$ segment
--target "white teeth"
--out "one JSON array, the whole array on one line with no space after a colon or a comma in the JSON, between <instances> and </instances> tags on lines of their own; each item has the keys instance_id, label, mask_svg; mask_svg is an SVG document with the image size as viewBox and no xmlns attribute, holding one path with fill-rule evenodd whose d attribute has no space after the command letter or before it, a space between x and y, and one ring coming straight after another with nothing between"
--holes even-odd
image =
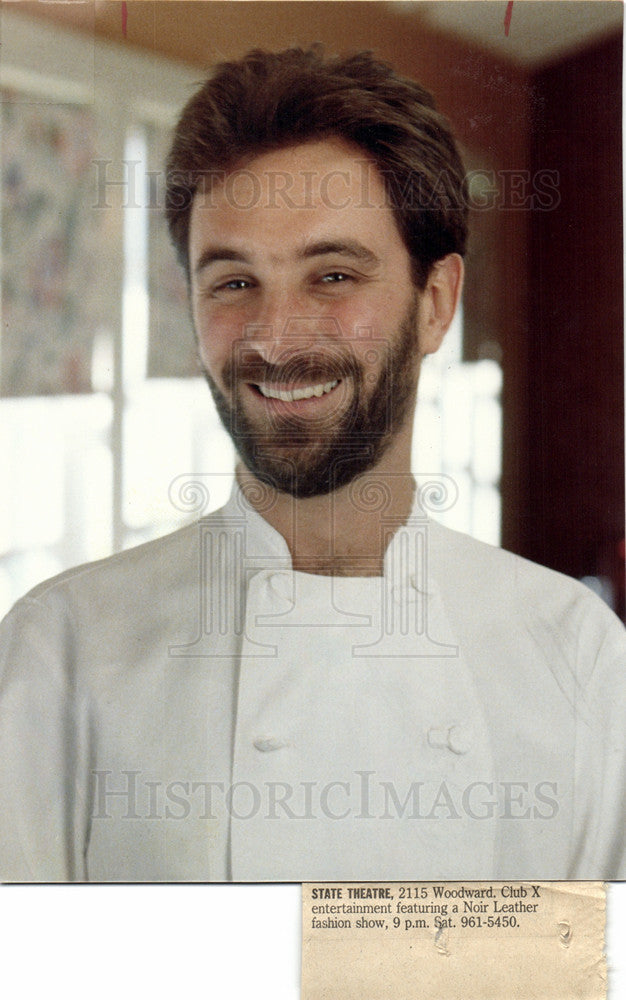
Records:
<instances>
[{"instance_id":1,"label":"white teeth","mask_svg":"<svg viewBox=\"0 0 626 1000\"><path fill-rule=\"evenodd\" d=\"M329 392L338 384L338 380L333 380L326 383L289 390L280 390L266 384L259 384L258 388L262 395L268 398L280 399L287 402L310 398L314 396L319 397Z\"/></svg>"}]
</instances>

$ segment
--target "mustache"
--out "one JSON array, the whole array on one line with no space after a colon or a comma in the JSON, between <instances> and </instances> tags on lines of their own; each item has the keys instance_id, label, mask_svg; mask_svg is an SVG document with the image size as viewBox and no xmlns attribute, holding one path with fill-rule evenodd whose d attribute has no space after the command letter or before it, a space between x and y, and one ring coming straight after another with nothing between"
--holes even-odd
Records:
<instances>
[{"instance_id":1,"label":"mustache","mask_svg":"<svg viewBox=\"0 0 626 1000\"><path fill-rule=\"evenodd\" d=\"M361 366L353 354L340 347L322 353L297 351L282 349L277 355L275 361L269 361L249 346L233 351L233 355L225 365L222 374L223 382L229 390L233 390L238 382L287 384L292 383L317 383L344 379L350 377L358 378L362 373Z\"/></svg>"}]
</instances>

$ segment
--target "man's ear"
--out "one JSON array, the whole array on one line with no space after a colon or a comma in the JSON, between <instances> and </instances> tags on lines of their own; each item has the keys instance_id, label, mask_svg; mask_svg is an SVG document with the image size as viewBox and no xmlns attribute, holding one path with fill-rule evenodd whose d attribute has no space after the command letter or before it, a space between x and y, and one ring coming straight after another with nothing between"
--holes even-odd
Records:
<instances>
[{"instance_id":1,"label":"man's ear","mask_svg":"<svg viewBox=\"0 0 626 1000\"><path fill-rule=\"evenodd\" d=\"M457 253L452 253L435 262L431 269L425 288L421 296L419 339L420 355L430 354L437 351L451 323L460 300L463 285L464 267L462 258Z\"/></svg>"}]
</instances>

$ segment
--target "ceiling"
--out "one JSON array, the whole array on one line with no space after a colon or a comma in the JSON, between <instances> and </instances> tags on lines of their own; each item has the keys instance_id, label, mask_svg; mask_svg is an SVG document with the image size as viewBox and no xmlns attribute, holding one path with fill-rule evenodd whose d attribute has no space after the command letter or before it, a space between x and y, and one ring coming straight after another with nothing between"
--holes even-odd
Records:
<instances>
[{"instance_id":1,"label":"ceiling","mask_svg":"<svg viewBox=\"0 0 626 1000\"><path fill-rule=\"evenodd\" d=\"M475 43L528 68L535 68L577 50L594 41L620 30L623 18L623 5L621 0L516 0L510 5L504 0L418 0L414 3L397 0L393 5L397 14L410 18L417 18L432 26ZM508 11L509 17L508 33L504 32Z\"/></svg>"},{"instance_id":2,"label":"ceiling","mask_svg":"<svg viewBox=\"0 0 626 1000\"><path fill-rule=\"evenodd\" d=\"M621 30L623 9L621 0L516 0L511 4L504 0L392 0L381 2L287 0L271 2L240 0L204 0L131 0L124 4L116 0L52 0L36 2L0 0L0 8L20 10L26 15L49 20L121 43L137 46L202 68L216 58L235 56L254 46L270 47L319 40L339 51L375 45L384 57L406 62L412 52L438 45L439 40L449 39L492 52L498 61L529 73L563 56ZM507 34L505 27L506 14L510 15Z\"/></svg>"}]
</instances>

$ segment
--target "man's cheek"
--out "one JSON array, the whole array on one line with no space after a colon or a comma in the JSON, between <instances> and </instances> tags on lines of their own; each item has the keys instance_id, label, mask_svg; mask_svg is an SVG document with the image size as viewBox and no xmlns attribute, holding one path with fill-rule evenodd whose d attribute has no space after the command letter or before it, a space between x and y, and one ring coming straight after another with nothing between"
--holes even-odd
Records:
<instances>
[{"instance_id":1,"label":"man's cheek","mask_svg":"<svg viewBox=\"0 0 626 1000\"><path fill-rule=\"evenodd\" d=\"M230 394L224 380L225 364L226 359L220 359L219 355L204 341L200 340L198 346L198 355L202 368L210 377L224 395Z\"/></svg>"}]
</instances>

